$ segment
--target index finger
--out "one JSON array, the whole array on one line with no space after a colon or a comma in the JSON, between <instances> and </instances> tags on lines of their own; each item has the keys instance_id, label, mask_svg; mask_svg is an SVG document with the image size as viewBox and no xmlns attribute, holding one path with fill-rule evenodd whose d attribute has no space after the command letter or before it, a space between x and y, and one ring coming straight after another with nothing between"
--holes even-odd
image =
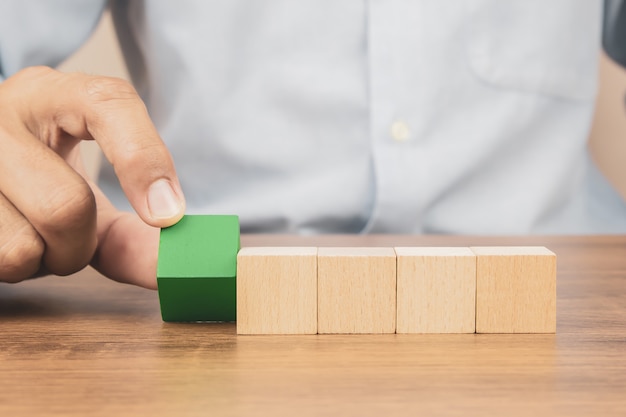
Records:
<instances>
[{"instance_id":1,"label":"index finger","mask_svg":"<svg viewBox=\"0 0 626 417\"><path fill-rule=\"evenodd\" d=\"M50 96L51 101L46 103L35 99L31 100L30 116L31 126L51 132L54 127L75 138L96 140L107 158L113 166L122 188L134 209L145 222L155 227L165 227L174 224L184 215L185 201L171 156L153 124L143 102L134 88L122 79L81 74L65 74L45 68L32 70L44 74L33 74L34 81L31 85L31 94L41 90L43 84L57 93ZM63 148L64 134L51 137L51 147ZM52 115L50 111L51 107L57 110Z\"/></svg>"}]
</instances>

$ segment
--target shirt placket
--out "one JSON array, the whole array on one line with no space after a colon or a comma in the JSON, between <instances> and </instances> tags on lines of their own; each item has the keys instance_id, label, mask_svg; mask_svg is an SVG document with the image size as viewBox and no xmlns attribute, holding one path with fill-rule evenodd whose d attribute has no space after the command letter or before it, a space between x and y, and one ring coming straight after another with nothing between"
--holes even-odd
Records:
<instances>
[{"instance_id":1,"label":"shirt placket","mask_svg":"<svg viewBox=\"0 0 626 417\"><path fill-rule=\"evenodd\" d=\"M370 135L375 186L375 201L371 217L366 228L366 232L373 233L381 232L392 233L418 233L422 230L421 221L422 216L419 193L422 167L419 160L415 160L415 142L418 140L407 117L409 109L403 109L400 100L402 94L407 94L406 88L400 85L406 74L402 74L403 68L403 54L407 52L407 39L402 35L408 28L403 26L402 12L410 9L410 2L396 1L370 0L367 5L367 34L369 78L370 122ZM420 94L413 90L410 94Z\"/></svg>"}]
</instances>

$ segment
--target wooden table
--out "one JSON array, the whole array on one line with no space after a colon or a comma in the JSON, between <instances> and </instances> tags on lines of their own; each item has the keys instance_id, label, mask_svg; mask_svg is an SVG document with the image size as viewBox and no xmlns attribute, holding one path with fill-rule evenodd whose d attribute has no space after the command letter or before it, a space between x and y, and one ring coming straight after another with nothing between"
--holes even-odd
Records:
<instances>
[{"instance_id":1,"label":"wooden table","mask_svg":"<svg viewBox=\"0 0 626 417\"><path fill-rule=\"evenodd\" d=\"M499 238L380 236L330 236L303 238L280 236L244 236L243 245L391 246L396 245L546 245L558 254L558 333L554 335L402 335L236 336L234 324L171 324L160 321L157 293L111 282L89 269L68 278L50 277L14 285L0 284L0 415L104 415L301 416L326 415L382 416L401 415L601 416L626 415L626 237L550 237Z\"/></svg>"}]
</instances>

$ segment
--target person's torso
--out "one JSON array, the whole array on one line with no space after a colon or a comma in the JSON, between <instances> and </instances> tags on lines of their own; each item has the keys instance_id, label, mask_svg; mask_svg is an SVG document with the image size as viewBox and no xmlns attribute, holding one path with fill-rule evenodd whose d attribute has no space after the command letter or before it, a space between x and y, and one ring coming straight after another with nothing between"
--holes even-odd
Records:
<instances>
[{"instance_id":1,"label":"person's torso","mask_svg":"<svg viewBox=\"0 0 626 417\"><path fill-rule=\"evenodd\" d=\"M133 77L164 140L172 151L191 212L240 214L243 231L316 233L325 232L455 233L545 233L608 232L626 228L623 203L597 175L591 184L586 142L594 104L602 4L598 1L580 0L541 1L537 0L379 1L181 1L155 0L113 3L113 11ZM110 166L101 177L104 188L114 193ZM599 206L589 192L596 186L604 189Z\"/></svg>"}]
</instances>

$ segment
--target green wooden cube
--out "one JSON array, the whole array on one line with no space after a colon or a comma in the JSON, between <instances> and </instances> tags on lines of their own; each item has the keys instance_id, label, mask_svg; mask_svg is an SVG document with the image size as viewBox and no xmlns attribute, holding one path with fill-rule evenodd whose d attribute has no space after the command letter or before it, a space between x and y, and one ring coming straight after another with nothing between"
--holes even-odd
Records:
<instances>
[{"instance_id":1,"label":"green wooden cube","mask_svg":"<svg viewBox=\"0 0 626 417\"><path fill-rule=\"evenodd\" d=\"M165 322L226 321L236 321L236 268L237 254L240 248L240 233L238 217L233 215L186 215L176 225L161 230L157 270L157 279L162 318Z\"/></svg>"}]
</instances>

